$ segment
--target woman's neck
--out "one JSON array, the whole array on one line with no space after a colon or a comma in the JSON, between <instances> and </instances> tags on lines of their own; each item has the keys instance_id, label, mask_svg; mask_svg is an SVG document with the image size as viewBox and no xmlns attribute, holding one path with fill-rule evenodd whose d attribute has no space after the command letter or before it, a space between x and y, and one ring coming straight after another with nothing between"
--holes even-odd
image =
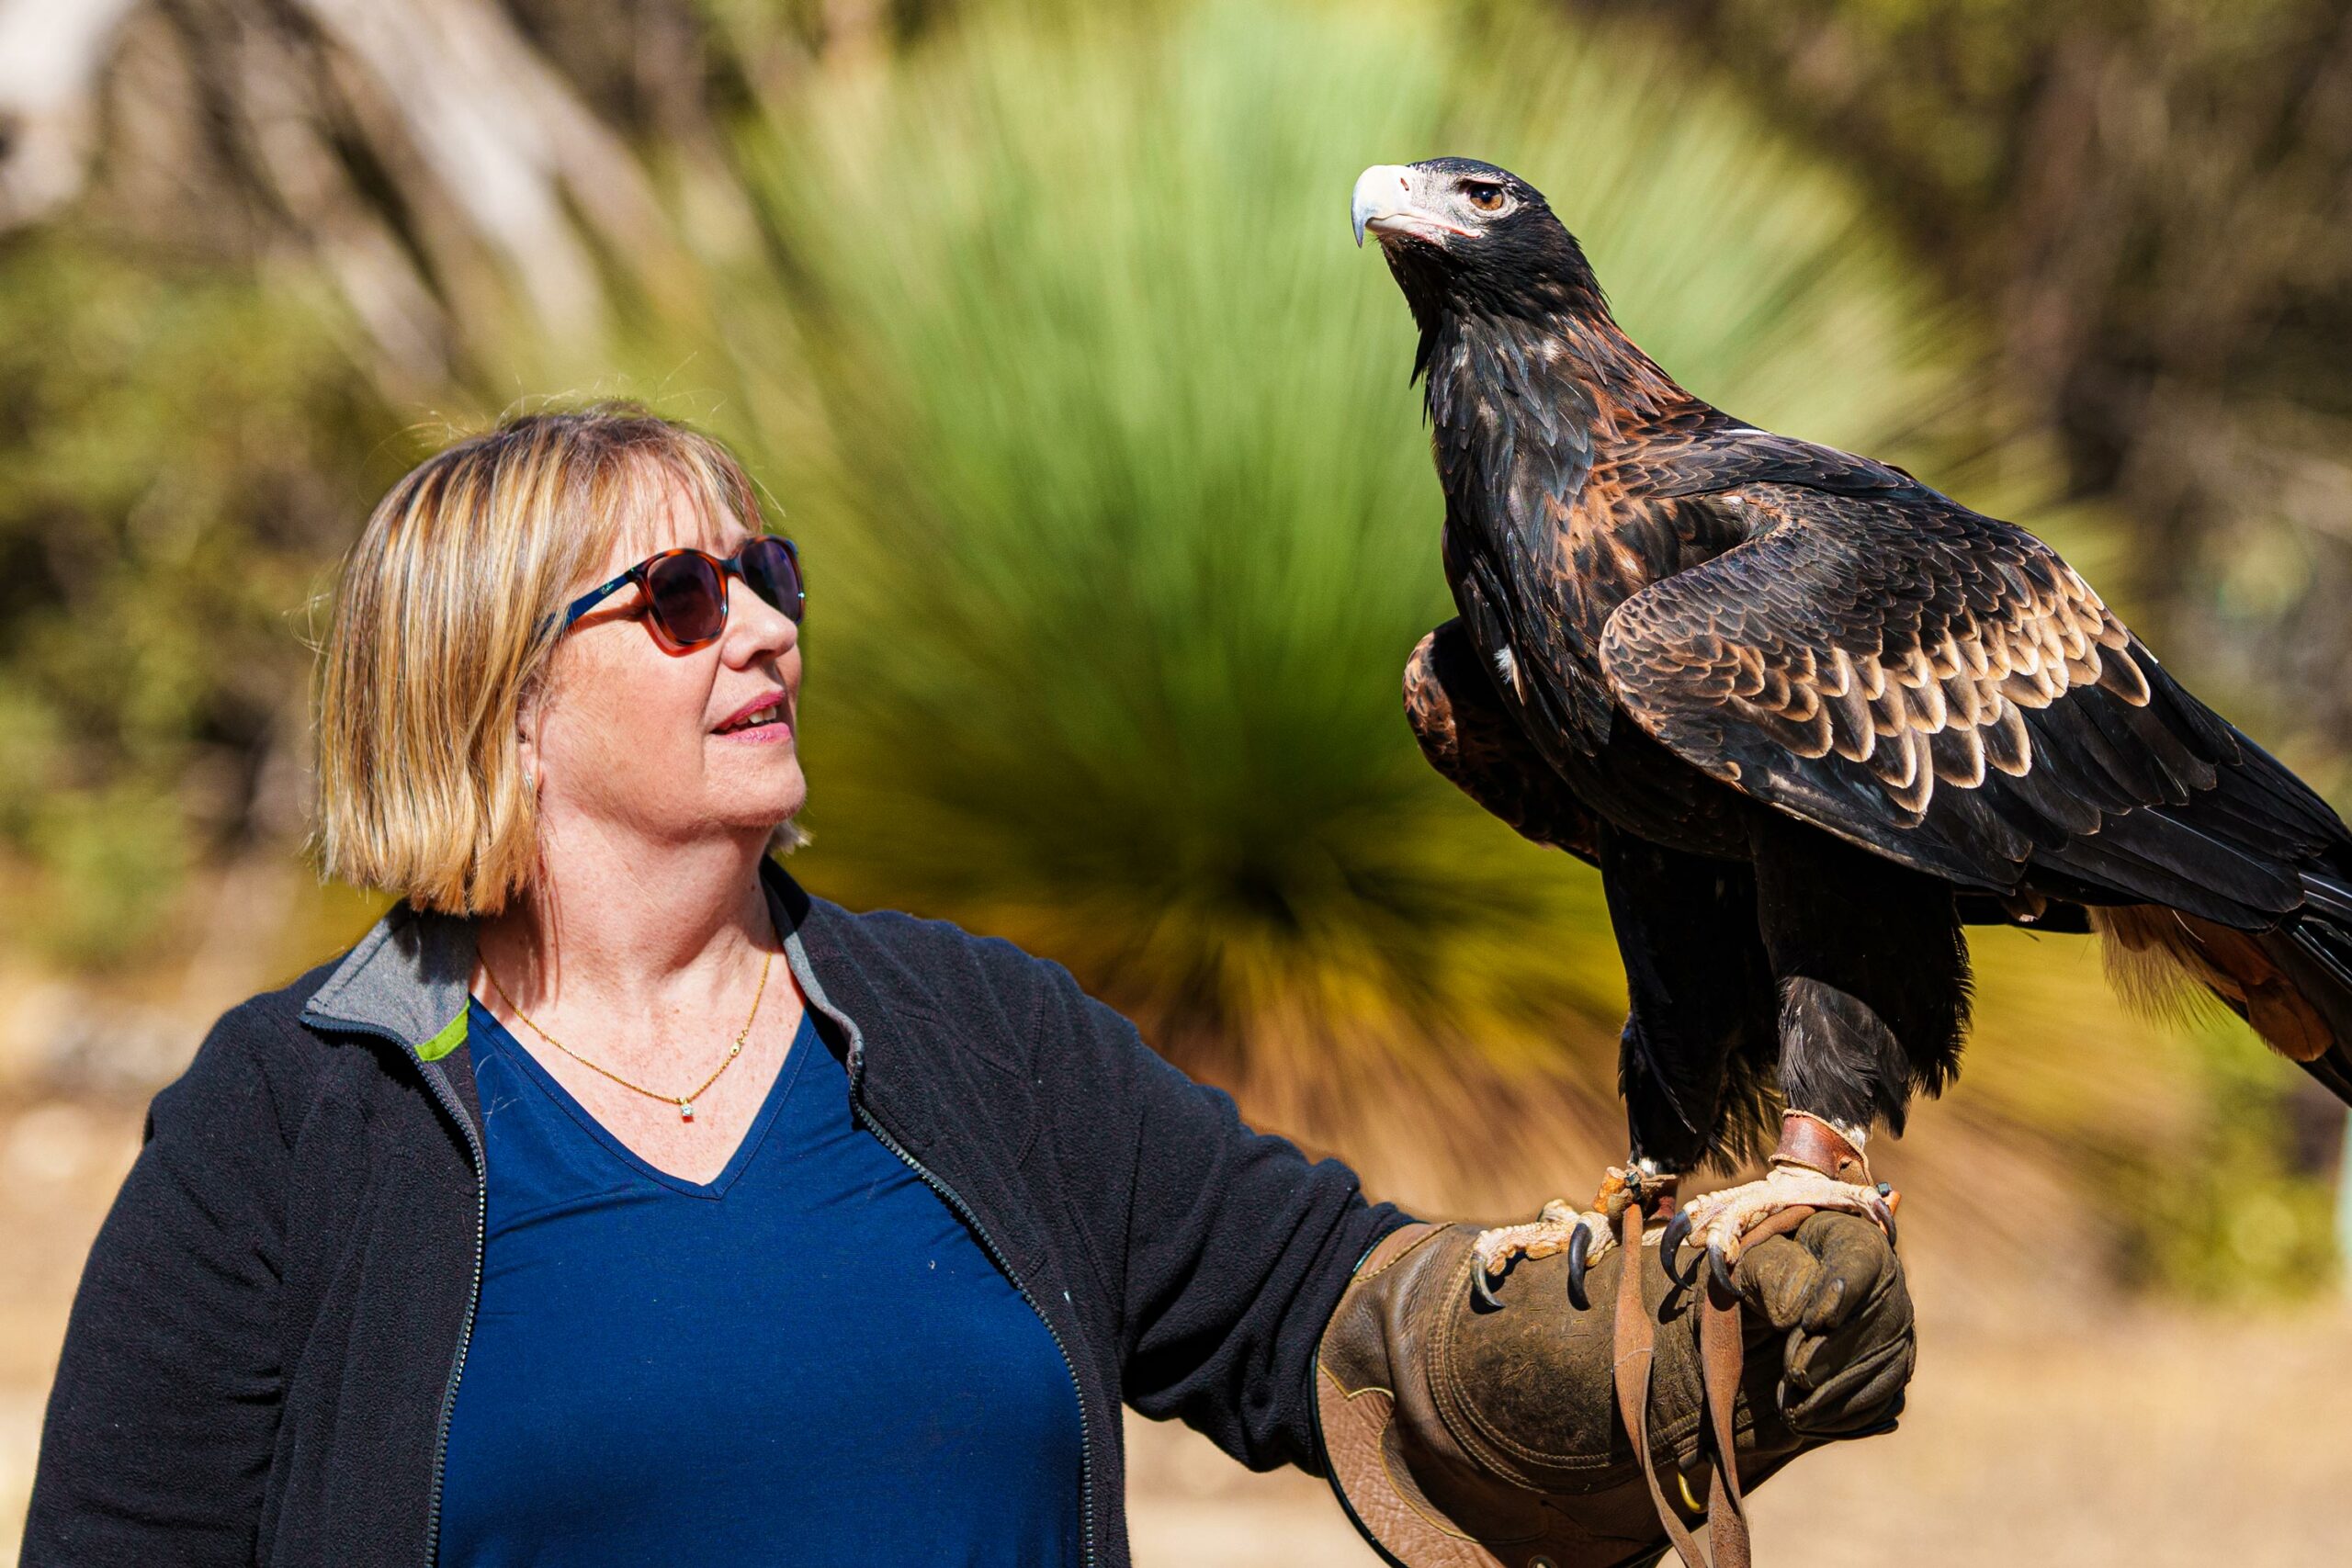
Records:
<instances>
[{"instance_id":1,"label":"woman's neck","mask_svg":"<svg viewBox=\"0 0 2352 1568\"><path fill-rule=\"evenodd\" d=\"M532 888L500 915L483 918L477 931L478 956L521 1009L560 1005L566 1012L584 1005L633 1017L700 1010L723 997L731 998L775 943L760 871L769 840L764 832L659 845L605 831L542 832L539 869Z\"/></svg>"}]
</instances>

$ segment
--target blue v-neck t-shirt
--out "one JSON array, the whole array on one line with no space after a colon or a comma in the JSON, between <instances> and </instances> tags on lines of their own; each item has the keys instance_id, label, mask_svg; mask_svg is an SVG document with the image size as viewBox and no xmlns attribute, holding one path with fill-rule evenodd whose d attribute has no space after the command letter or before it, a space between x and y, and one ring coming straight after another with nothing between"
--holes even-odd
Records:
<instances>
[{"instance_id":1,"label":"blue v-neck t-shirt","mask_svg":"<svg viewBox=\"0 0 2352 1568\"><path fill-rule=\"evenodd\" d=\"M696 1184L653 1168L623 1146L476 1001L468 1022L488 1156L487 1233L479 1306L448 1432L438 1559L445 1568L600 1568L632 1563L701 1568L878 1562L1064 1568L1080 1561L1080 1426L1073 1380L1048 1330L937 1193L851 1116L845 1070L806 1016L752 1126L716 1179Z\"/></svg>"}]
</instances>

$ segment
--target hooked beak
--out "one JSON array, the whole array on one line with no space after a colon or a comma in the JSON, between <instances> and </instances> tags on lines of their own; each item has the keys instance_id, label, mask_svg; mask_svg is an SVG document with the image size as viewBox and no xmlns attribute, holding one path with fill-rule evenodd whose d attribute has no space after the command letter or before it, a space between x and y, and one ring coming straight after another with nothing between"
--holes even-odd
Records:
<instances>
[{"instance_id":1,"label":"hooked beak","mask_svg":"<svg viewBox=\"0 0 2352 1568\"><path fill-rule=\"evenodd\" d=\"M1413 205L1415 171L1406 165L1374 165L1364 170L1356 182L1352 192L1351 213L1356 242L1361 246L1367 231L1385 237L1403 233L1442 245L1446 235L1465 236L1471 231Z\"/></svg>"}]
</instances>

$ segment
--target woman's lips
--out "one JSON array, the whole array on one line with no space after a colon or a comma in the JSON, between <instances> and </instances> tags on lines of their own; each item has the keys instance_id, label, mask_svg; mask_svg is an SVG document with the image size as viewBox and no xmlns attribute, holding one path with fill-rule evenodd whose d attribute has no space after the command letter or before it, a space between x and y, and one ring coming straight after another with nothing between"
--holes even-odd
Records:
<instances>
[{"instance_id":1,"label":"woman's lips","mask_svg":"<svg viewBox=\"0 0 2352 1568\"><path fill-rule=\"evenodd\" d=\"M791 740L793 732L789 721L780 720L740 729L717 732L716 738L727 740L754 744L774 744Z\"/></svg>"},{"instance_id":2,"label":"woman's lips","mask_svg":"<svg viewBox=\"0 0 2352 1568\"><path fill-rule=\"evenodd\" d=\"M779 693L748 705L713 733L722 738L771 743L790 739L792 732L786 695Z\"/></svg>"}]
</instances>

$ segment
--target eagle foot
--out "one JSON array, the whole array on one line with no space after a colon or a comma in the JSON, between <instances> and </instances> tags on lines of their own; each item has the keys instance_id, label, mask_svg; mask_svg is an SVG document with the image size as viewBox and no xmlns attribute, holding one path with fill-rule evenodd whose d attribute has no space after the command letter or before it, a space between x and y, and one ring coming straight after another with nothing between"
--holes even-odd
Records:
<instances>
[{"instance_id":1,"label":"eagle foot","mask_svg":"<svg viewBox=\"0 0 2352 1568\"><path fill-rule=\"evenodd\" d=\"M1565 1251L1568 1258L1568 1294L1577 1311L1589 1310L1585 1282L1589 1265L1616 1245L1617 1220L1630 1204L1653 1216L1671 1207L1675 1178L1634 1168L1611 1168L1590 1208L1580 1212L1564 1198L1546 1201L1534 1222L1484 1230L1474 1241L1471 1291L1484 1305L1498 1309L1503 1304L1493 1290L1494 1280L1505 1274L1516 1256L1536 1258Z\"/></svg>"},{"instance_id":2,"label":"eagle foot","mask_svg":"<svg viewBox=\"0 0 2352 1568\"><path fill-rule=\"evenodd\" d=\"M1697 1280L1697 1263L1686 1274L1677 1269L1679 1250L1694 1235L1704 1238L1705 1260L1717 1284L1727 1293L1734 1293L1733 1271L1749 1237L1774 1216L1793 1210L1837 1210L1859 1214L1882 1226L1893 1247L1896 1236L1894 1213L1900 1195L1885 1183L1846 1182L1798 1163L1776 1161L1764 1179L1695 1197L1670 1220L1660 1241L1662 1261L1668 1275L1686 1286Z\"/></svg>"}]
</instances>

